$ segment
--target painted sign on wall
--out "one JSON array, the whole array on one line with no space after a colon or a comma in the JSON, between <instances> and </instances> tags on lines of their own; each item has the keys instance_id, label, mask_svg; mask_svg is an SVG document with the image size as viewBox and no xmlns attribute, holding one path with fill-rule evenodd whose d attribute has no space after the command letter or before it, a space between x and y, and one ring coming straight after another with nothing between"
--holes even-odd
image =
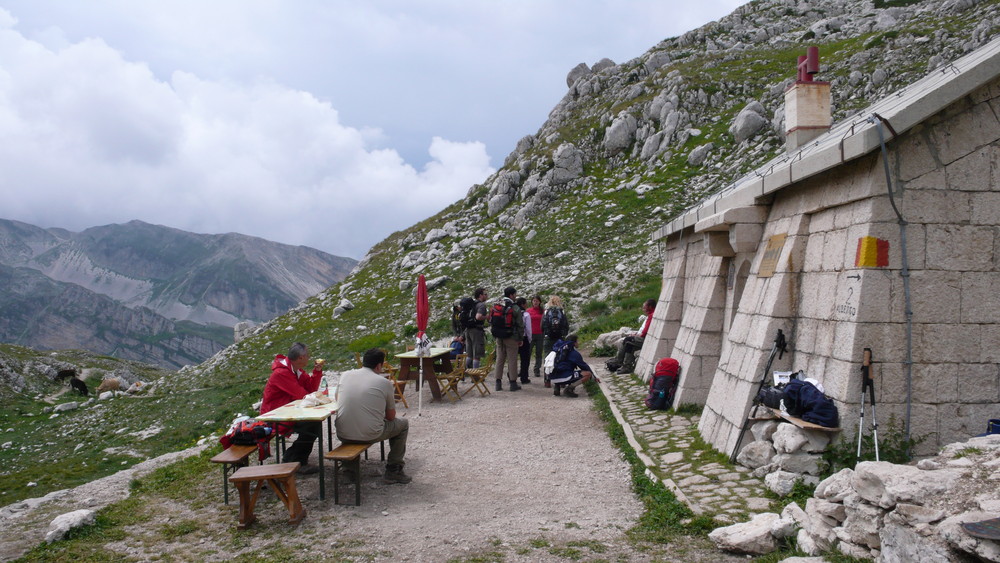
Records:
<instances>
[{"instance_id":1,"label":"painted sign on wall","mask_svg":"<svg viewBox=\"0 0 1000 563\"><path fill-rule=\"evenodd\" d=\"M855 267L888 267L889 263L889 241L870 236L867 236L858 238L858 243L855 262Z\"/></svg>"}]
</instances>

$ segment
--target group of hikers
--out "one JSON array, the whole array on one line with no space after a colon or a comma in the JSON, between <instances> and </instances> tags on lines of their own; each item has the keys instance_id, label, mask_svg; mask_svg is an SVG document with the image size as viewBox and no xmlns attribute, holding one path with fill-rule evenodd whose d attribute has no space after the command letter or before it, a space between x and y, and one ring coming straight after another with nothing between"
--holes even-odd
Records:
<instances>
[{"instance_id":1,"label":"group of hikers","mask_svg":"<svg viewBox=\"0 0 1000 563\"><path fill-rule=\"evenodd\" d=\"M577 339L575 334L569 334L569 321L559 296L552 294L543 310L541 295L534 295L529 306L526 298L518 296L515 287L505 287L502 298L488 305L489 293L481 287L475 290L472 296L461 299L453 306L452 325L454 333L453 350L465 349L467 368L479 368L486 354L486 334L487 328L495 341L495 367L496 391L503 391L503 375L506 368L509 391L519 391L522 385L531 383L529 368L533 354L535 359L533 374L535 378L544 377L544 386L553 388L554 396L578 397L575 388L593 377L591 368L576 349ZM554 363L547 374L543 367L544 360L551 352L555 352Z\"/></svg>"},{"instance_id":2,"label":"group of hikers","mask_svg":"<svg viewBox=\"0 0 1000 563\"><path fill-rule=\"evenodd\" d=\"M503 375L506 368L510 391L519 391L522 384L530 384L529 369L532 352L535 358L533 373L535 378L544 377L544 387L553 389L554 396L578 397L575 388L593 378L593 371L576 348L577 336L569 333L570 325L560 297L552 294L543 310L541 295L532 296L530 307L525 299L518 296L515 287L506 287L500 300L488 305L489 293L483 288L477 288L472 296L459 300L453 310L452 323L455 334L452 351L466 354L466 368L479 368L486 353L486 329L496 341L495 379L497 391L503 391ZM386 353L374 347L363 354L360 368L342 373L336 397L339 404L335 420L337 436L344 443L370 443L387 440L390 448L383 480L388 483L409 483L412 479L403 472L409 419L396 417L394 386L384 373ZM271 366L272 372L265 386L260 410L263 414L318 391L323 380L323 360L316 359L311 372L306 371L310 358L308 346L297 342L292 345L286 355L276 355ZM282 435L297 434L297 438L284 454L286 462L299 462L299 474L315 474L319 469L308 461L316 440L321 435L322 423L317 421L303 421L278 425L277 431ZM628 335L622 345L617 358L623 369L629 369L648 329L655 300L650 299L642 306L647 318L640 330ZM349 483L358 476L346 474Z\"/></svg>"}]
</instances>

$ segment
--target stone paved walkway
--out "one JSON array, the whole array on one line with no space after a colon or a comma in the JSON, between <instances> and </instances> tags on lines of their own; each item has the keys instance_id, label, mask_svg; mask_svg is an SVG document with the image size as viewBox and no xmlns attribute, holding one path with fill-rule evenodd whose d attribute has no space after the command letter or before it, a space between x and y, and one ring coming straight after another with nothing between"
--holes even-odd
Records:
<instances>
[{"instance_id":1,"label":"stone paved walkway","mask_svg":"<svg viewBox=\"0 0 1000 563\"><path fill-rule=\"evenodd\" d=\"M604 358L588 358L590 364L597 372L603 390L611 405L612 410L639 456L647 467L646 475L661 482L670 489L697 514L711 516L722 522L739 522L748 520L753 514L767 511L771 503L762 480L752 477L748 468L731 465L725 455L714 450L701 440L697 431L699 415L647 410L643 402L649 386L634 376L612 375L603 366Z\"/></svg>"}]
</instances>

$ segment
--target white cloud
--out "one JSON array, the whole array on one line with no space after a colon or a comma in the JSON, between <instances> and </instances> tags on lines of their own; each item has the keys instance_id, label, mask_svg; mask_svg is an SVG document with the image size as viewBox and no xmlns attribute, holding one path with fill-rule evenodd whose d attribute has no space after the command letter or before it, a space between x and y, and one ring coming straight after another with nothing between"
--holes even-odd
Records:
<instances>
[{"instance_id":1,"label":"white cloud","mask_svg":"<svg viewBox=\"0 0 1000 563\"><path fill-rule=\"evenodd\" d=\"M469 186L492 173L484 144L433 138L428 149L430 161L418 172L394 150L379 147L385 136L376 128L359 129L342 124L336 109L312 95L262 79L250 84L207 80L185 72L173 72L168 83L156 78L146 64L130 62L99 39L85 40L55 51L20 35L8 25L0 31L0 126L6 141L0 145L0 183L11 188L0 191L1 215L41 225L80 229L95 225L136 219L199 232L243 232L278 241L317 247L337 254L358 256L387 234L425 218L464 195Z\"/></svg>"}]
</instances>

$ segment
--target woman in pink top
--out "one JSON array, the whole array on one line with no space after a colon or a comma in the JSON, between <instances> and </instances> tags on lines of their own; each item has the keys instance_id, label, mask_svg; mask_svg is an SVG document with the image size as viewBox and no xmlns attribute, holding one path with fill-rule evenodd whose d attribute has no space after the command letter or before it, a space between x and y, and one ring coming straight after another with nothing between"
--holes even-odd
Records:
<instances>
[{"instance_id":1,"label":"woman in pink top","mask_svg":"<svg viewBox=\"0 0 1000 563\"><path fill-rule=\"evenodd\" d=\"M630 331L621 342L616 360L619 367L617 374L628 374L632 373L635 367L635 353L641 350L643 343L651 322L656 303L656 299L647 299L643 305L643 311L645 318L642 325L638 331Z\"/></svg>"},{"instance_id":2,"label":"woman in pink top","mask_svg":"<svg viewBox=\"0 0 1000 563\"><path fill-rule=\"evenodd\" d=\"M531 306L526 310L530 318L531 328L531 340L530 344L534 352L535 360L533 371L534 377L538 378L541 374L541 367L543 360L543 344L544 336L542 333L542 320L544 313L542 306L542 298L538 295L532 296Z\"/></svg>"}]
</instances>

